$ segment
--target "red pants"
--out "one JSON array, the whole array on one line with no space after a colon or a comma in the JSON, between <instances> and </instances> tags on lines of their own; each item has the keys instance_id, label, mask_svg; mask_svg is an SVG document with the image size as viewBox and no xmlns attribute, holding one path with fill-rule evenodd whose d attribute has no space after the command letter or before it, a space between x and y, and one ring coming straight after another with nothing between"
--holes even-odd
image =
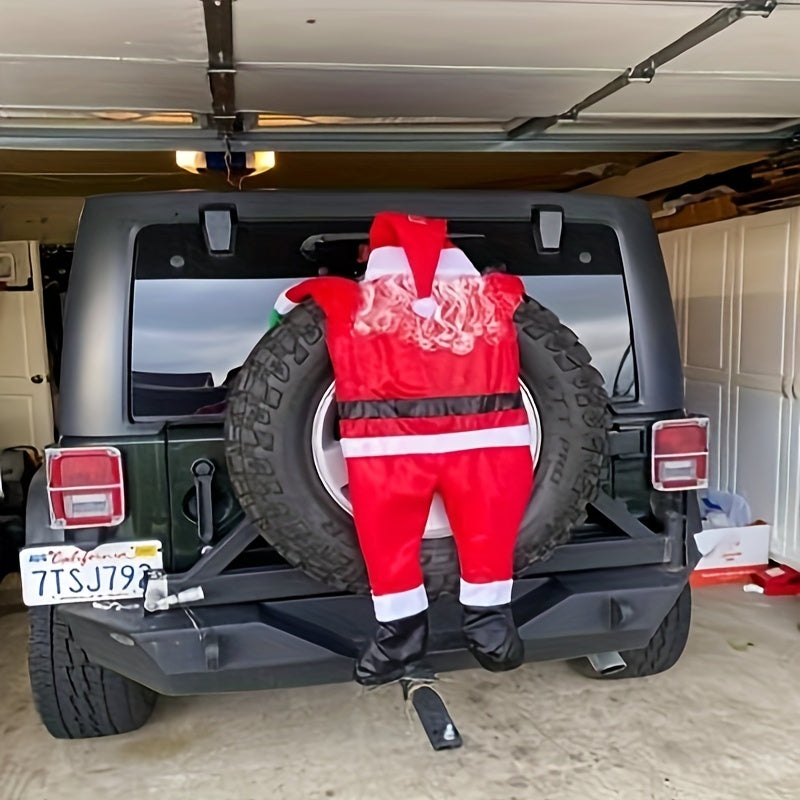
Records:
<instances>
[{"instance_id":1,"label":"red pants","mask_svg":"<svg viewBox=\"0 0 800 800\"><path fill-rule=\"evenodd\" d=\"M358 457L347 459L350 492L356 528L368 571L378 621L386 621L410 616L427 608L420 558L421 541L433 497L437 491L441 494L457 546L461 572L461 602L467 605L490 606L510 602L514 545L533 486L533 470L530 449L526 446L510 446L433 454Z\"/></svg>"}]
</instances>

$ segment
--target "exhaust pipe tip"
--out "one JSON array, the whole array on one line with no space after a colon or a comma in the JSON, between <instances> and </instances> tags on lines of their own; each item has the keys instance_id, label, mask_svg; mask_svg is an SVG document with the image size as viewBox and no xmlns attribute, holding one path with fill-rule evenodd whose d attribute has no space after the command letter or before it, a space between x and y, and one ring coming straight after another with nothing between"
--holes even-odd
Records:
<instances>
[{"instance_id":1,"label":"exhaust pipe tip","mask_svg":"<svg viewBox=\"0 0 800 800\"><path fill-rule=\"evenodd\" d=\"M589 655L587 658L591 666L601 676L610 675L623 670L628 666L618 651Z\"/></svg>"}]
</instances>

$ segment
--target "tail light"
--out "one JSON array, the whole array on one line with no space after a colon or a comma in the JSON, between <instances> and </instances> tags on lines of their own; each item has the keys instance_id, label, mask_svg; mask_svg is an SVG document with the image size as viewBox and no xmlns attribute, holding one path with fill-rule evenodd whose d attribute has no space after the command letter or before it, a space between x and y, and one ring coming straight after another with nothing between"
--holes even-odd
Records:
<instances>
[{"instance_id":1,"label":"tail light","mask_svg":"<svg viewBox=\"0 0 800 800\"><path fill-rule=\"evenodd\" d=\"M709 422L707 418L682 419L659 421L652 426L652 482L655 489L662 491L679 491L704 488L708 487L708 468L709 446L708 438Z\"/></svg>"},{"instance_id":2,"label":"tail light","mask_svg":"<svg viewBox=\"0 0 800 800\"><path fill-rule=\"evenodd\" d=\"M86 448L52 449L46 450L46 475L52 528L63 529L118 525L125 517L121 453L114 447Z\"/></svg>"}]
</instances>

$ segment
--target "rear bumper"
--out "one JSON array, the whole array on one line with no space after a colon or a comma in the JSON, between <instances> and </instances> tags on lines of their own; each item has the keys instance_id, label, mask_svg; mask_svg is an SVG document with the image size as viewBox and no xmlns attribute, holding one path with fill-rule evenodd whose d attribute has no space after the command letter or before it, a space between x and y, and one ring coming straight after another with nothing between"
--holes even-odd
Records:
<instances>
[{"instance_id":1,"label":"rear bumper","mask_svg":"<svg viewBox=\"0 0 800 800\"><path fill-rule=\"evenodd\" d=\"M145 615L141 607L105 611L85 604L59 606L58 611L71 626L75 639L92 660L163 694L174 695L286 687L350 681L354 657L371 634L375 624L370 599L347 594L185 608ZM600 652L644 648L688 581L689 570L653 565L525 578L515 581L513 608L529 661L573 658ZM428 662L438 672L477 666L461 639L459 606L452 597L441 598L431 608L431 634Z\"/></svg>"}]
</instances>

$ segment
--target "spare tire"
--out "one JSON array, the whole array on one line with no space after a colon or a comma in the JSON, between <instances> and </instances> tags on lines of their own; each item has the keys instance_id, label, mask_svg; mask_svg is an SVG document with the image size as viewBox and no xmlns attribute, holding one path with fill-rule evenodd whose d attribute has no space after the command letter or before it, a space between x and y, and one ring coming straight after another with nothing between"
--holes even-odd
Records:
<instances>
[{"instance_id":1,"label":"spare tire","mask_svg":"<svg viewBox=\"0 0 800 800\"><path fill-rule=\"evenodd\" d=\"M345 498L335 495L323 463L338 446L333 436L321 441L318 432L321 408L330 401L333 376L325 342L325 319L321 309L309 300L292 311L279 326L265 335L255 347L231 386L226 423L226 453L231 483L245 512L275 549L290 563L335 588L360 593L369 592L367 574ZM584 520L587 505L596 497L606 450L607 397L601 375L591 366L589 353L552 312L530 299L519 306L515 316L520 347L521 383L532 425L539 428L534 490L516 544L514 570L517 575L535 561L546 558L556 546L566 541L572 528ZM421 561L429 597L457 590L459 577L457 553L451 535L423 539Z\"/></svg>"}]
</instances>

